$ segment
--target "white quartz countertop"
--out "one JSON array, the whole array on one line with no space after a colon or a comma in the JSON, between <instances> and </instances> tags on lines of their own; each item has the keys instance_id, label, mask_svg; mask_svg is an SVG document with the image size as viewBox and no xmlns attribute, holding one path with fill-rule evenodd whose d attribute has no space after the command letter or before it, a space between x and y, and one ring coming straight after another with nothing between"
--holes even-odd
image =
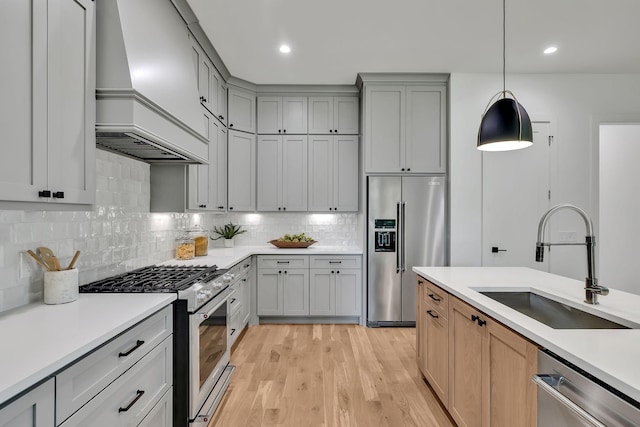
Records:
<instances>
[{"instance_id":1,"label":"white quartz countertop","mask_svg":"<svg viewBox=\"0 0 640 427\"><path fill-rule=\"evenodd\" d=\"M634 399L640 402L640 328L640 296L611 288L608 296L599 296L600 304L595 306L584 303L584 282L523 267L414 267L413 271L528 338L542 347L548 349ZM585 330L581 329L553 329L490 298L478 293L482 290L529 290L552 299L636 329Z\"/></svg>"},{"instance_id":2,"label":"white quartz countertop","mask_svg":"<svg viewBox=\"0 0 640 427\"><path fill-rule=\"evenodd\" d=\"M169 265L216 265L222 269L226 269L230 268L247 257L254 255L358 255L362 255L362 249L355 246L323 246L315 244L307 248L295 249L284 249L278 248L272 245L254 246L236 246L232 248L209 248L207 256L197 257L190 260L177 260L173 259L162 263Z\"/></svg>"},{"instance_id":3,"label":"white quartz countertop","mask_svg":"<svg viewBox=\"0 0 640 427\"><path fill-rule=\"evenodd\" d=\"M60 370L62 368L169 304L176 298L176 294L80 294L78 300L70 303L57 305L31 304L0 314L0 340L2 347L0 354L0 404Z\"/></svg>"}]
</instances>

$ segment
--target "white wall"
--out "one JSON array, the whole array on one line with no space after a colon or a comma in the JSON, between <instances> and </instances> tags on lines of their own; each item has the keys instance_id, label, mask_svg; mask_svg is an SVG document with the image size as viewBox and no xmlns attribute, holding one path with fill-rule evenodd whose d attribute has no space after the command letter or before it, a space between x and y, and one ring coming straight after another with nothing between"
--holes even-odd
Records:
<instances>
[{"instance_id":1,"label":"white wall","mask_svg":"<svg viewBox=\"0 0 640 427\"><path fill-rule=\"evenodd\" d=\"M507 74L507 88L513 91L534 120L550 120L554 128L554 147L552 151L551 168L552 205L560 203L570 203L580 206L591 215L598 231L597 160L597 122L602 120L615 121L617 117L626 117L640 111L640 75L543 74L521 75ZM450 80L450 168L451 190L451 265L481 265L482 227L482 211L481 154L476 148L477 132L481 115L492 95L502 88L501 74L463 74L453 73ZM587 268L583 251L573 247L554 247L552 257L554 263L552 272L583 279ZM556 229L572 228L581 233L584 228L578 216L559 216L553 220Z\"/></svg>"},{"instance_id":2,"label":"white wall","mask_svg":"<svg viewBox=\"0 0 640 427\"><path fill-rule=\"evenodd\" d=\"M639 259L640 223L639 219L640 207L640 169L637 164L640 157L640 124L631 125L604 125L600 126L599 165L600 232L601 236L598 243L600 248L600 284L640 294L640 264Z\"/></svg>"}]
</instances>

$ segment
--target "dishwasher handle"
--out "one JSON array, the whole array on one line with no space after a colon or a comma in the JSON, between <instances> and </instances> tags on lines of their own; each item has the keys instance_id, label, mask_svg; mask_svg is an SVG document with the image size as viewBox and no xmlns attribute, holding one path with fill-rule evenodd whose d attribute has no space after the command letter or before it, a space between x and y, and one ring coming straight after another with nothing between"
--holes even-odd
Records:
<instances>
[{"instance_id":1,"label":"dishwasher handle","mask_svg":"<svg viewBox=\"0 0 640 427\"><path fill-rule=\"evenodd\" d=\"M537 375L533 375L531 379L540 389L548 394L557 401L594 427L608 427L599 421L571 400L558 391L558 390L548 383L545 379L546 378L552 379L555 383L559 383L563 381L564 377L556 375L546 375L541 374Z\"/></svg>"}]
</instances>

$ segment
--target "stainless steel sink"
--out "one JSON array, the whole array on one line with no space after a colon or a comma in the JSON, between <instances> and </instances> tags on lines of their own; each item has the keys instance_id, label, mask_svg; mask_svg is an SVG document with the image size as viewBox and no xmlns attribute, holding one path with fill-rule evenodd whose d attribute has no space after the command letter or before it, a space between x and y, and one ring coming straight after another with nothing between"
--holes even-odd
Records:
<instances>
[{"instance_id":1,"label":"stainless steel sink","mask_svg":"<svg viewBox=\"0 0 640 427\"><path fill-rule=\"evenodd\" d=\"M503 304L548 326L555 329L631 329L626 326L591 314L581 310L528 291L480 291L480 293Z\"/></svg>"}]
</instances>

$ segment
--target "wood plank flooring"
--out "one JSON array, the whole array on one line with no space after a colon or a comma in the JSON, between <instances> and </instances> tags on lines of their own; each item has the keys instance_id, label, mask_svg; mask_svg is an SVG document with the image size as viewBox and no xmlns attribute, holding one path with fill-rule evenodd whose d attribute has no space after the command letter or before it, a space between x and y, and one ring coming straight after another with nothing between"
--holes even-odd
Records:
<instances>
[{"instance_id":1,"label":"wood plank flooring","mask_svg":"<svg viewBox=\"0 0 640 427\"><path fill-rule=\"evenodd\" d=\"M427 387L417 369L415 355L415 328L367 328L356 325L258 325L250 327L232 354L231 362L237 366L229 387L209 427L288 426L294 427L315 426L333 427L342 426L382 427L387 426L451 427L455 425L448 417L431 390Z\"/></svg>"}]
</instances>

